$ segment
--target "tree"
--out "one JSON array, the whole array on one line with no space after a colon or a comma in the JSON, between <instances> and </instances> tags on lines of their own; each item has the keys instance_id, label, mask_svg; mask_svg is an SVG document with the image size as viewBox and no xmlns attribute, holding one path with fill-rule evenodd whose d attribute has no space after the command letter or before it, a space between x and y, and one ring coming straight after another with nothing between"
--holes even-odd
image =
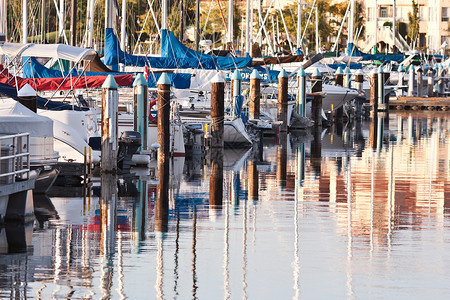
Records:
<instances>
[{"instance_id":1,"label":"tree","mask_svg":"<svg viewBox=\"0 0 450 300\"><path fill-rule=\"evenodd\" d=\"M416 42L419 32L419 21L420 23L419 15L419 11L418 4L414 1L416 0L412 0L412 12L408 12L409 27L408 36L410 39L412 44L412 48L415 48L416 44Z\"/></svg>"}]
</instances>

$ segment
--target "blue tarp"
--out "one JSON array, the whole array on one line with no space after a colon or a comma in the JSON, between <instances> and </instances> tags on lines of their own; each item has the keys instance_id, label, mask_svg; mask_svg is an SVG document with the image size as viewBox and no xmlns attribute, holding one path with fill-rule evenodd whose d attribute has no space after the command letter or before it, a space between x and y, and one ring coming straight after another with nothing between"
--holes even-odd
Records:
<instances>
[{"instance_id":1,"label":"blue tarp","mask_svg":"<svg viewBox=\"0 0 450 300\"><path fill-rule=\"evenodd\" d=\"M23 68L23 78L50 78L67 77L69 74L69 72L61 72L60 70L50 69L39 63L35 57L29 57L27 62ZM70 72L73 77L77 77L81 75L92 76L97 76L118 75L123 75L126 73L114 73L92 72L86 72L82 73L82 72L75 69Z\"/></svg>"},{"instance_id":2,"label":"blue tarp","mask_svg":"<svg viewBox=\"0 0 450 300\"><path fill-rule=\"evenodd\" d=\"M175 37L171 31L166 30L162 30L161 49L162 57L138 56L129 54L121 50L119 41L115 35L112 28L106 28L105 33L105 50L104 63L107 65L115 65L122 63L126 65L143 67L147 65L153 68L180 69L185 68L220 69L231 69L247 67L251 64L252 60L250 57L217 57L200 53L186 47Z\"/></svg>"},{"instance_id":3,"label":"blue tarp","mask_svg":"<svg viewBox=\"0 0 450 300\"><path fill-rule=\"evenodd\" d=\"M30 57L28 61L24 66L23 71L23 78L50 78L67 77L69 73L59 71L47 68L38 62L36 58ZM191 74L185 73L179 73L175 74L169 73L168 75L173 87L180 89L185 89L190 87L191 78ZM160 73L156 73L148 75L148 83L149 87L157 87L157 81L161 75ZM119 75L123 75L128 73L114 73L92 72L85 72L82 76L96 76ZM83 73L77 70L72 70L71 75L74 77L79 77Z\"/></svg>"},{"instance_id":4,"label":"blue tarp","mask_svg":"<svg viewBox=\"0 0 450 300\"><path fill-rule=\"evenodd\" d=\"M352 43L348 43L348 54L349 56L362 57L364 61L371 60L390 61L394 61L399 62L403 61L405 58L404 54L366 54L362 52Z\"/></svg>"}]
</instances>

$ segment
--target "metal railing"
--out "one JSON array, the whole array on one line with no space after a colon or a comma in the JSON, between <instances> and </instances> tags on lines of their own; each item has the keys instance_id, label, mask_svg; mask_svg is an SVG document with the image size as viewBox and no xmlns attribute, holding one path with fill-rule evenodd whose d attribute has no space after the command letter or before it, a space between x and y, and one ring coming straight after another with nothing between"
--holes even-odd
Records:
<instances>
[{"instance_id":1,"label":"metal railing","mask_svg":"<svg viewBox=\"0 0 450 300\"><path fill-rule=\"evenodd\" d=\"M0 135L0 184L10 184L15 182L18 180L25 180L30 178L30 155L29 151L30 143L30 138L29 133L16 134Z\"/></svg>"}]
</instances>

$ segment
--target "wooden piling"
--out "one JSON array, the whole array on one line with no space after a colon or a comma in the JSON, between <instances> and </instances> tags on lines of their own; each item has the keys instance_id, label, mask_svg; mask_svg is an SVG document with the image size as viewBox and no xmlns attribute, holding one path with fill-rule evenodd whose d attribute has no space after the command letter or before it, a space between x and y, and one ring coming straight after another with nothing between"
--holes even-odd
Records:
<instances>
[{"instance_id":1,"label":"wooden piling","mask_svg":"<svg viewBox=\"0 0 450 300\"><path fill-rule=\"evenodd\" d=\"M155 231L160 232L167 232L168 228L168 222L169 200L169 158L158 160L157 165L157 178L159 182L157 186L157 191L155 207Z\"/></svg>"},{"instance_id":2,"label":"wooden piling","mask_svg":"<svg viewBox=\"0 0 450 300\"><path fill-rule=\"evenodd\" d=\"M241 94L241 90L242 78L241 74L239 70L235 70L232 75L231 77L232 91L232 116L236 116L236 113L241 111L240 110L236 110L237 105L242 105L242 103L238 104L237 101L238 101L237 96L238 98Z\"/></svg>"},{"instance_id":3,"label":"wooden piling","mask_svg":"<svg viewBox=\"0 0 450 300\"><path fill-rule=\"evenodd\" d=\"M351 88L351 75L352 75L351 71L349 67L346 67L344 70L344 86L347 88Z\"/></svg>"},{"instance_id":4,"label":"wooden piling","mask_svg":"<svg viewBox=\"0 0 450 300\"><path fill-rule=\"evenodd\" d=\"M118 134L118 87L113 76L109 74L102 86L102 117L101 140L101 167L102 173L109 173L116 174L117 170L117 161L118 139L117 132Z\"/></svg>"},{"instance_id":5,"label":"wooden piling","mask_svg":"<svg viewBox=\"0 0 450 300\"><path fill-rule=\"evenodd\" d=\"M257 168L257 166L254 161L250 160L247 165L248 171L248 200L258 200L259 196L259 176Z\"/></svg>"},{"instance_id":6,"label":"wooden piling","mask_svg":"<svg viewBox=\"0 0 450 300\"><path fill-rule=\"evenodd\" d=\"M287 111L288 109L288 77L286 72L284 69L279 73L278 80L278 97L277 116L277 120L281 122L282 122L280 129L281 132L286 132L288 127Z\"/></svg>"},{"instance_id":7,"label":"wooden piling","mask_svg":"<svg viewBox=\"0 0 450 300\"><path fill-rule=\"evenodd\" d=\"M260 85L261 77L256 69L254 69L251 74L250 79L250 88L249 115L249 119L259 119L260 117Z\"/></svg>"},{"instance_id":8,"label":"wooden piling","mask_svg":"<svg viewBox=\"0 0 450 300\"><path fill-rule=\"evenodd\" d=\"M384 111L385 97L384 99L385 94L384 83L384 72L382 67L380 66L378 69L378 91L377 95L378 101L377 99L378 105L378 110L383 109Z\"/></svg>"},{"instance_id":9,"label":"wooden piling","mask_svg":"<svg viewBox=\"0 0 450 300\"><path fill-rule=\"evenodd\" d=\"M414 90L415 74L415 70L414 65L411 64L409 70L408 90L408 96L412 97L413 95L414 97Z\"/></svg>"},{"instance_id":10,"label":"wooden piling","mask_svg":"<svg viewBox=\"0 0 450 300\"><path fill-rule=\"evenodd\" d=\"M423 97L423 72L422 68L419 67L417 70L417 93L416 91L417 97Z\"/></svg>"},{"instance_id":11,"label":"wooden piling","mask_svg":"<svg viewBox=\"0 0 450 300\"><path fill-rule=\"evenodd\" d=\"M276 175L277 185L280 187L285 187L286 185L287 173L287 133L285 132L281 132L279 136L279 142L280 144L277 149L277 164Z\"/></svg>"},{"instance_id":12,"label":"wooden piling","mask_svg":"<svg viewBox=\"0 0 450 300\"><path fill-rule=\"evenodd\" d=\"M305 117L306 115L305 111L306 103L306 73L303 68L300 68L298 72L298 79L297 77L298 82L298 86L297 107L297 112L300 117Z\"/></svg>"},{"instance_id":13,"label":"wooden piling","mask_svg":"<svg viewBox=\"0 0 450 300\"><path fill-rule=\"evenodd\" d=\"M370 72L370 105L372 109L372 112L376 114L376 113L378 109L378 76L377 71L378 70L374 69Z\"/></svg>"},{"instance_id":14,"label":"wooden piling","mask_svg":"<svg viewBox=\"0 0 450 300\"><path fill-rule=\"evenodd\" d=\"M396 95L398 97L403 96L403 92L405 83L404 78L405 74L405 70L402 64L398 68L398 81Z\"/></svg>"},{"instance_id":15,"label":"wooden piling","mask_svg":"<svg viewBox=\"0 0 450 300\"><path fill-rule=\"evenodd\" d=\"M223 148L224 146L223 136L224 132L224 88L225 82L223 78L218 74L212 79L211 84L211 139L210 148Z\"/></svg>"},{"instance_id":16,"label":"wooden piling","mask_svg":"<svg viewBox=\"0 0 450 300\"><path fill-rule=\"evenodd\" d=\"M322 92L322 75L318 69L317 67L313 72L312 75L312 89L311 87L312 94L315 94L311 105L311 117L314 122L314 127L317 127L322 126L322 97L320 93Z\"/></svg>"},{"instance_id":17,"label":"wooden piling","mask_svg":"<svg viewBox=\"0 0 450 300\"><path fill-rule=\"evenodd\" d=\"M147 139L148 135L148 89L148 84L141 72L139 73L133 83L134 91L134 131L141 133L141 150L148 150L148 143Z\"/></svg>"},{"instance_id":18,"label":"wooden piling","mask_svg":"<svg viewBox=\"0 0 450 300\"><path fill-rule=\"evenodd\" d=\"M428 83L427 90L428 97L433 97L434 95L434 72L432 68L430 68L427 73L428 78L427 85Z\"/></svg>"},{"instance_id":19,"label":"wooden piling","mask_svg":"<svg viewBox=\"0 0 450 300\"><path fill-rule=\"evenodd\" d=\"M158 150L158 161L163 160L169 158L170 150L170 89L171 83L169 78L166 73L162 73L158 81L158 106L157 135L157 141L160 146Z\"/></svg>"},{"instance_id":20,"label":"wooden piling","mask_svg":"<svg viewBox=\"0 0 450 300\"><path fill-rule=\"evenodd\" d=\"M344 73L342 71L341 67L338 67L335 73L335 84L338 86L343 86Z\"/></svg>"},{"instance_id":21,"label":"wooden piling","mask_svg":"<svg viewBox=\"0 0 450 300\"><path fill-rule=\"evenodd\" d=\"M17 94L19 102L20 103L32 111L36 113L37 111L37 94L35 90L28 84L25 84L18 92Z\"/></svg>"},{"instance_id":22,"label":"wooden piling","mask_svg":"<svg viewBox=\"0 0 450 300\"><path fill-rule=\"evenodd\" d=\"M223 139L224 125L224 86L225 82L221 76L218 73L211 81L211 141L210 145L211 149L210 160L211 164L210 177L210 184L209 203L211 208L220 208L223 201L223 151L224 143Z\"/></svg>"},{"instance_id":23,"label":"wooden piling","mask_svg":"<svg viewBox=\"0 0 450 300\"><path fill-rule=\"evenodd\" d=\"M438 66L438 78L439 76L438 83L438 88L437 92L439 96L443 96L444 95L444 91L445 87L444 82L445 71L442 65L440 63Z\"/></svg>"},{"instance_id":24,"label":"wooden piling","mask_svg":"<svg viewBox=\"0 0 450 300\"><path fill-rule=\"evenodd\" d=\"M364 74L361 69L360 69L356 71L355 76L355 87L357 91L363 92L364 76ZM362 114L362 101L360 97L356 98L356 118L361 118Z\"/></svg>"}]
</instances>

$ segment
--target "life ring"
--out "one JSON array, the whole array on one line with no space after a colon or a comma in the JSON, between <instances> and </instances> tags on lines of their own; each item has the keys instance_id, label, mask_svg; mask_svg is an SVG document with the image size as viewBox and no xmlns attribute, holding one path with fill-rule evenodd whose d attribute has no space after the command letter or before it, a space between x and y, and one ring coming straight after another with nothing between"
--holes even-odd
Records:
<instances>
[{"instance_id":1,"label":"life ring","mask_svg":"<svg viewBox=\"0 0 450 300\"><path fill-rule=\"evenodd\" d=\"M154 117L151 112L153 106L155 106L157 102L157 99L153 99L155 100L150 101L148 110L149 110L148 114L149 122L154 123L152 124L157 124L157 117L158 116Z\"/></svg>"}]
</instances>

